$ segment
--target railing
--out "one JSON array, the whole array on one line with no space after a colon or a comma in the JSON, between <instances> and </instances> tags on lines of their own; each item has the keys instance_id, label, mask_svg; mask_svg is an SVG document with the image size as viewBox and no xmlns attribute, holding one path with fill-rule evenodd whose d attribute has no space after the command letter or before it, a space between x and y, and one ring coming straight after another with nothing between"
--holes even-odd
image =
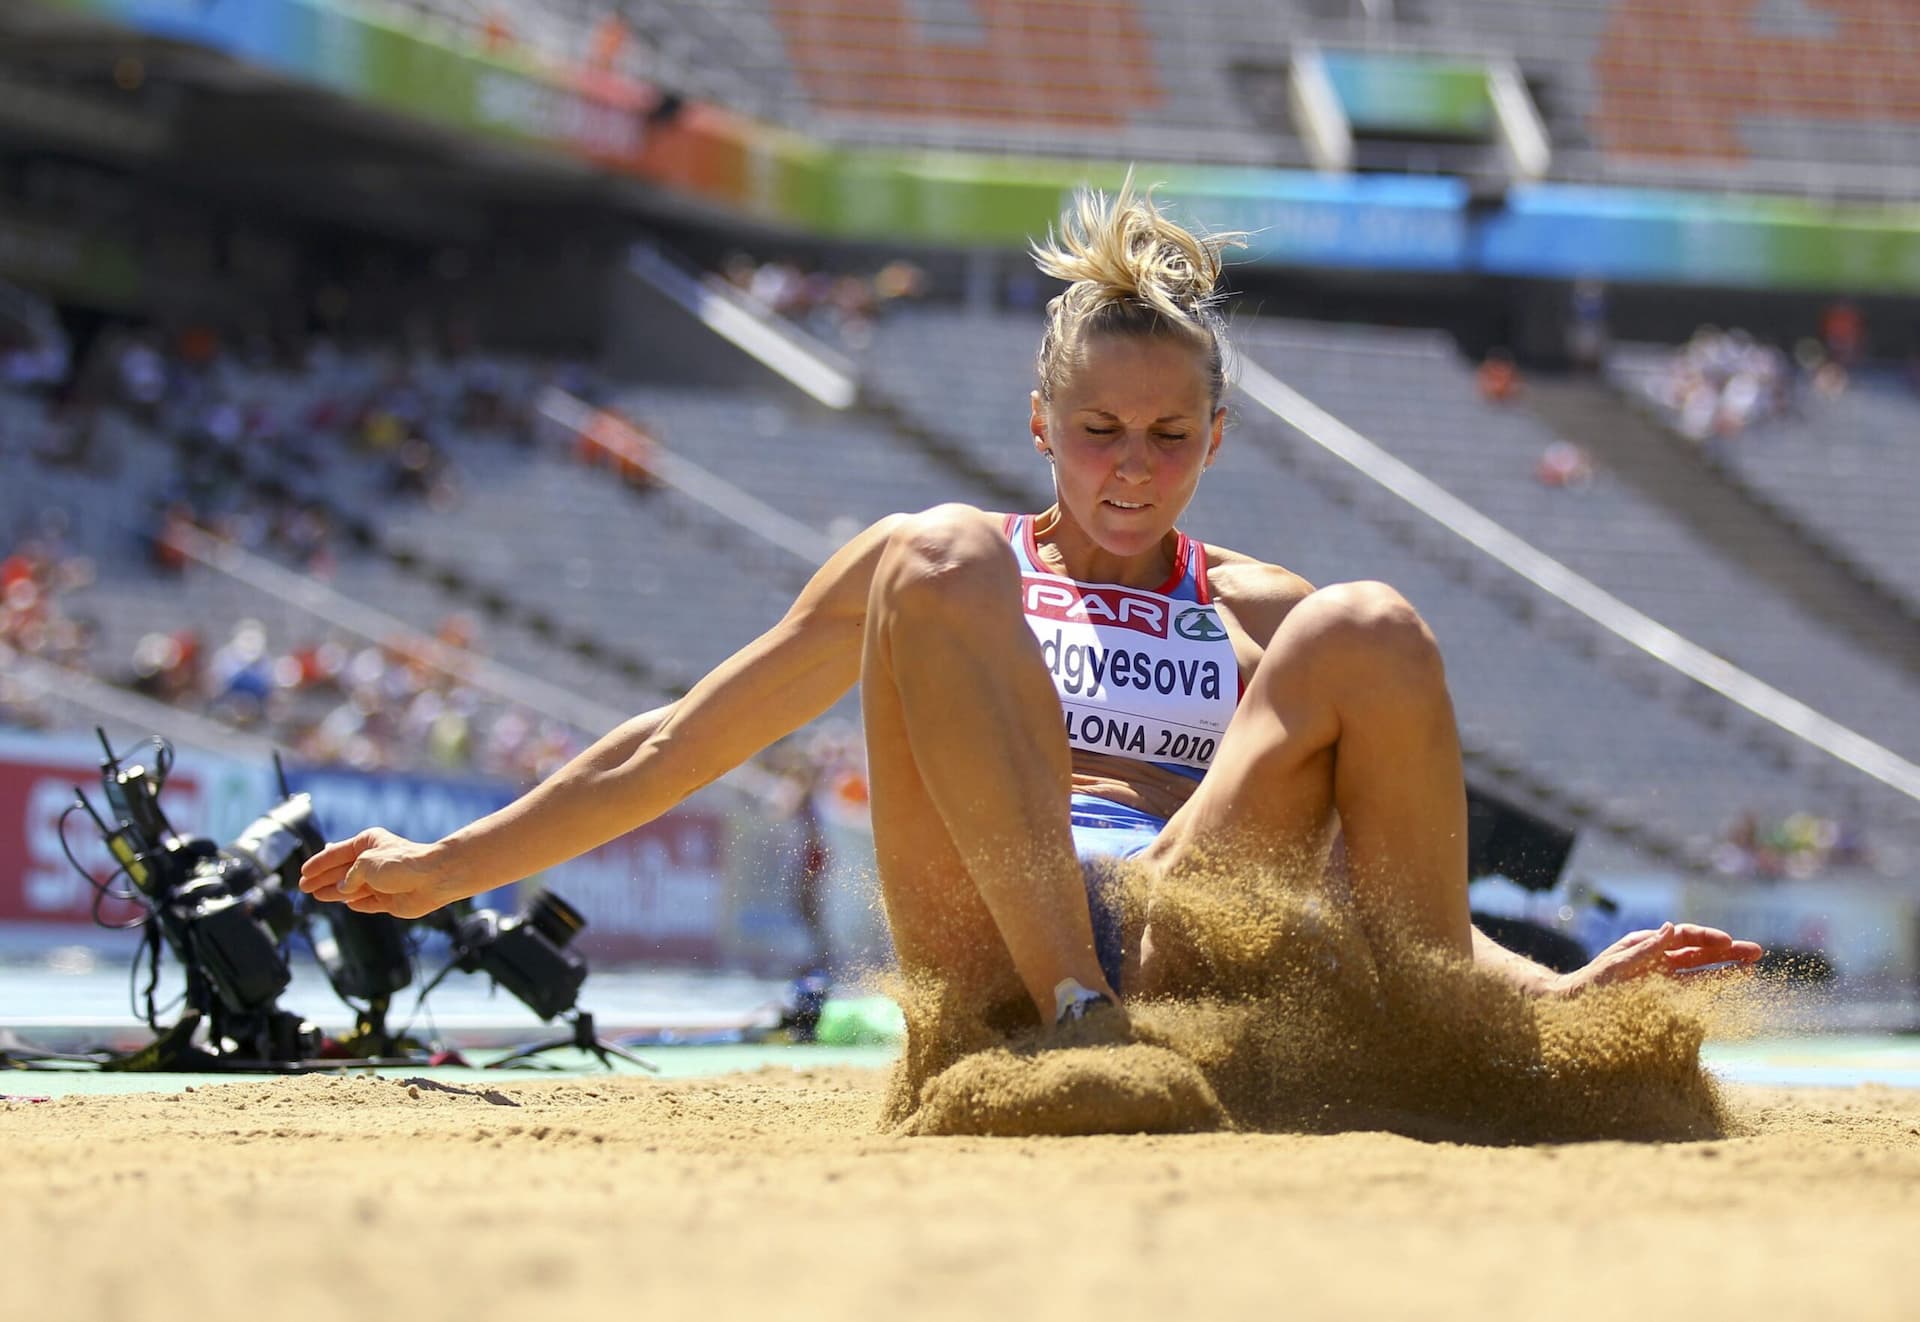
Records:
<instances>
[{"instance_id":1,"label":"railing","mask_svg":"<svg viewBox=\"0 0 1920 1322\"><path fill-rule=\"evenodd\" d=\"M652 245L636 244L629 254L629 269L667 297L680 304L712 330L820 402L839 411L851 407L857 396L857 382L851 362L797 327L783 321L716 278L698 277Z\"/></svg>"},{"instance_id":2,"label":"railing","mask_svg":"<svg viewBox=\"0 0 1920 1322\"><path fill-rule=\"evenodd\" d=\"M821 532L787 515L687 459L664 448L645 450L623 446L617 434L596 438L599 445L621 461L645 470L655 479L745 531L789 554L812 570L823 564L836 548ZM536 401L536 411L574 435L594 434L598 410L566 392L552 387L544 389Z\"/></svg>"},{"instance_id":3,"label":"railing","mask_svg":"<svg viewBox=\"0 0 1920 1322\"><path fill-rule=\"evenodd\" d=\"M1727 662L1598 587L1479 512L1250 361L1242 361L1240 383L1245 394L1295 430L1506 567L1639 650L1770 723L1916 801L1920 801L1920 767Z\"/></svg>"}]
</instances>

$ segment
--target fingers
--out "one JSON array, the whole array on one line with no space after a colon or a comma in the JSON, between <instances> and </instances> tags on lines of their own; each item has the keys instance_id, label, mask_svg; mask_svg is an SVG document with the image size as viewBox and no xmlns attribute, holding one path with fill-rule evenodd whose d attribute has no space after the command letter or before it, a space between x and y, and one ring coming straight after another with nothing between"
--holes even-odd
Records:
<instances>
[{"instance_id":1,"label":"fingers","mask_svg":"<svg viewBox=\"0 0 1920 1322\"><path fill-rule=\"evenodd\" d=\"M1717 929L1684 926L1676 932L1675 943L1665 952L1666 966L1669 971L1682 971L1722 963L1753 963L1765 953L1757 943L1734 939L1728 934Z\"/></svg>"},{"instance_id":2,"label":"fingers","mask_svg":"<svg viewBox=\"0 0 1920 1322\"><path fill-rule=\"evenodd\" d=\"M1733 963L1746 964L1759 959L1764 952L1757 943L1736 939L1723 930L1702 925L1666 923L1661 929L1631 933L1617 944L1613 952L1616 976L1632 977L1657 970L1672 973L1694 970L1717 964Z\"/></svg>"},{"instance_id":3,"label":"fingers","mask_svg":"<svg viewBox=\"0 0 1920 1322\"><path fill-rule=\"evenodd\" d=\"M343 897L347 907L357 912L373 914L387 914L397 918L409 920L423 917L439 906L436 902L422 900L415 895L395 894L368 890L353 893Z\"/></svg>"},{"instance_id":4,"label":"fingers","mask_svg":"<svg viewBox=\"0 0 1920 1322\"><path fill-rule=\"evenodd\" d=\"M1610 979L1638 977L1659 966L1663 954L1672 938L1675 925L1668 923L1659 929L1634 932L1621 939L1610 953Z\"/></svg>"},{"instance_id":5,"label":"fingers","mask_svg":"<svg viewBox=\"0 0 1920 1322\"><path fill-rule=\"evenodd\" d=\"M368 849L376 843L375 831L370 829L345 840L329 843L303 864L299 884L301 889L311 894L321 887L337 887L353 864Z\"/></svg>"}]
</instances>

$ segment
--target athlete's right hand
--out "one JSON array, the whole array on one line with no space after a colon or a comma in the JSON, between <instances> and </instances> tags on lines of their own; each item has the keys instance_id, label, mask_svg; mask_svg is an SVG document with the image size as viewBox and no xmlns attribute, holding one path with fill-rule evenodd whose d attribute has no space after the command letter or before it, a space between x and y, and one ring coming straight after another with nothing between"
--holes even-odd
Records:
<instances>
[{"instance_id":1,"label":"athlete's right hand","mask_svg":"<svg viewBox=\"0 0 1920 1322\"><path fill-rule=\"evenodd\" d=\"M377 827L327 845L304 864L299 883L300 889L320 901L343 902L358 912L391 914L404 919L418 918L464 895L445 872L436 846L414 842Z\"/></svg>"}]
</instances>

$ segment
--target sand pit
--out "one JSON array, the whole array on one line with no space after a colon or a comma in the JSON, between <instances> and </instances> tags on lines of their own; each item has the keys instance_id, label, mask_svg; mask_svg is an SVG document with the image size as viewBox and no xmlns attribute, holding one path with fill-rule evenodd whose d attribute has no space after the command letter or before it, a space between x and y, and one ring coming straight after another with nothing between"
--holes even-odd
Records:
<instances>
[{"instance_id":1,"label":"sand pit","mask_svg":"<svg viewBox=\"0 0 1920 1322\"><path fill-rule=\"evenodd\" d=\"M767 1072L669 1084L636 1078L466 1085L313 1078L203 1086L194 1092L0 1103L0 1221L11 1317L158 1322L361 1317L975 1317L992 1308L1023 1317L1379 1316L1578 1318L1729 1316L1913 1317L1912 1246L1920 1232L1920 1091L1726 1089L1734 1137L1674 1143L1472 1147L1377 1132L1012 1138L905 1138L876 1132L887 1081L882 1071Z\"/></svg>"}]
</instances>

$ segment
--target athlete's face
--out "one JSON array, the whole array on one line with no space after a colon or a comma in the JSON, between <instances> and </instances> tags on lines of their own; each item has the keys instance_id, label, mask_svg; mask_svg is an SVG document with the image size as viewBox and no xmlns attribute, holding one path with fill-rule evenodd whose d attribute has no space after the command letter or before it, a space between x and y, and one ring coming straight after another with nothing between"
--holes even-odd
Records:
<instances>
[{"instance_id":1,"label":"athlete's face","mask_svg":"<svg viewBox=\"0 0 1920 1322\"><path fill-rule=\"evenodd\" d=\"M1046 403L1033 392L1031 426L1037 450L1052 457L1061 510L1102 547L1118 555L1141 554L1155 547L1175 524L1221 444L1226 410L1212 403L1205 356L1194 347L1167 337L1102 336L1088 342L1081 364Z\"/></svg>"}]
</instances>

